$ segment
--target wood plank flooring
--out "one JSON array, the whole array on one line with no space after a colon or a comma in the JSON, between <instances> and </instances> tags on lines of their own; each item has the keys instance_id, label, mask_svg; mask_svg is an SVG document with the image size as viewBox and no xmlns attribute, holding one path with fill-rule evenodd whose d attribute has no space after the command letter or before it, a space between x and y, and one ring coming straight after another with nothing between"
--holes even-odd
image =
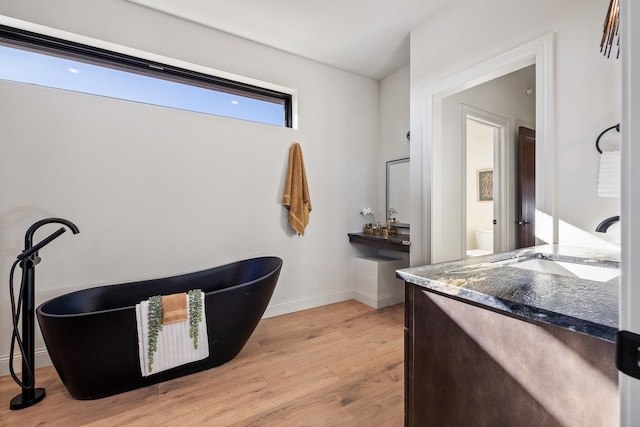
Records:
<instances>
[{"instance_id":1,"label":"wood plank flooring","mask_svg":"<svg viewBox=\"0 0 640 427\"><path fill-rule=\"evenodd\" d=\"M242 352L233 360L217 368L114 396L92 401L78 401L70 397L52 366L36 370L36 387L46 387L47 398L30 408L17 411L9 411L9 402L20 390L9 376L0 378L0 426L181 426L391 426L403 426L403 370L404 308L402 304L376 310L354 300L262 320Z\"/></svg>"}]
</instances>

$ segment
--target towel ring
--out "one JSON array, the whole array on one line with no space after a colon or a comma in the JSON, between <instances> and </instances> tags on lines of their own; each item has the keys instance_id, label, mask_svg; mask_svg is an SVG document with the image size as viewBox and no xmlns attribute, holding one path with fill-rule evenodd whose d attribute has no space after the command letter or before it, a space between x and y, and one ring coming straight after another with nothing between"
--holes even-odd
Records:
<instances>
[{"instance_id":1,"label":"towel ring","mask_svg":"<svg viewBox=\"0 0 640 427\"><path fill-rule=\"evenodd\" d=\"M603 152L600 148L599 143L602 136L607 132L614 129L618 132L620 132L620 124L616 124L616 125L610 127L606 129L597 137L596 144L596 149L601 155Z\"/></svg>"}]
</instances>

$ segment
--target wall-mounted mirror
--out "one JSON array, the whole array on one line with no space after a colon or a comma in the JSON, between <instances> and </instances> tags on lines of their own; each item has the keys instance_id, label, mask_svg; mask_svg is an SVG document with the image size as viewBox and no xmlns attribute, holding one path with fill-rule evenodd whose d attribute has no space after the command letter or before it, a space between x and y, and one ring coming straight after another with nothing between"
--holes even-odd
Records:
<instances>
[{"instance_id":1,"label":"wall-mounted mirror","mask_svg":"<svg viewBox=\"0 0 640 427\"><path fill-rule=\"evenodd\" d=\"M396 218L395 227L409 227L409 204L410 182L410 175L409 158L403 158L386 162L386 218Z\"/></svg>"}]
</instances>

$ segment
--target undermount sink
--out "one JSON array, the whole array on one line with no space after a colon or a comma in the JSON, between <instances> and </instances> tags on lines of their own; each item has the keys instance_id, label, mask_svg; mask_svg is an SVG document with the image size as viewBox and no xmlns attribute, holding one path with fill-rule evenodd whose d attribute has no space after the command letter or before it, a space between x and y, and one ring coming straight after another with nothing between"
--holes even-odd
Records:
<instances>
[{"instance_id":1,"label":"undermount sink","mask_svg":"<svg viewBox=\"0 0 640 427\"><path fill-rule=\"evenodd\" d=\"M505 266L552 274L601 282L606 282L620 276L619 264L614 262L610 262L611 266L593 265L566 260L550 259L542 254L536 254L532 257L525 257L495 262Z\"/></svg>"}]
</instances>

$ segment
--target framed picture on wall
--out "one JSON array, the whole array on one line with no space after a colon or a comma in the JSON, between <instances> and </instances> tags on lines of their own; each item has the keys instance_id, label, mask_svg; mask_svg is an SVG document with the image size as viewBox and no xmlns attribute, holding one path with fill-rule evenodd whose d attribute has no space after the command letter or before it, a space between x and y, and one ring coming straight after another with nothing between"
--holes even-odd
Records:
<instances>
[{"instance_id":1,"label":"framed picture on wall","mask_svg":"<svg viewBox=\"0 0 640 427\"><path fill-rule=\"evenodd\" d=\"M493 169L484 169L482 170L478 170L478 201L493 201Z\"/></svg>"}]
</instances>

